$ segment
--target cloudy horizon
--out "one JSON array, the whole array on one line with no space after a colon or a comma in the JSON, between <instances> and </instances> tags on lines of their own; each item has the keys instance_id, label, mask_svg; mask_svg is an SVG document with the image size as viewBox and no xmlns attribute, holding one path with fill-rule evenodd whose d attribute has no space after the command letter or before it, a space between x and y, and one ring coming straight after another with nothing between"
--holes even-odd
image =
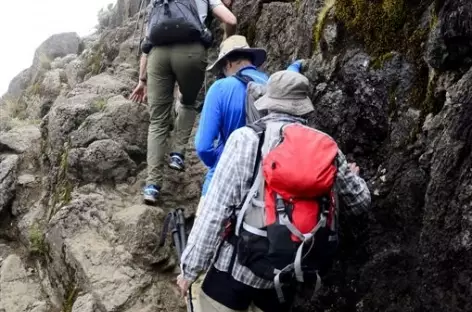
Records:
<instances>
[{"instance_id":1,"label":"cloudy horizon","mask_svg":"<svg viewBox=\"0 0 472 312\"><path fill-rule=\"evenodd\" d=\"M0 51L0 96L5 93L11 80L19 73L32 65L34 53L39 45L52 35L65 32L76 32L81 37L87 36L93 32L98 24L97 16L100 9L106 7L117 0L83 0L79 2L70 0L25 0L21 1L0 1L0 35L3 47Z\"/></svg>"}]
</instances>

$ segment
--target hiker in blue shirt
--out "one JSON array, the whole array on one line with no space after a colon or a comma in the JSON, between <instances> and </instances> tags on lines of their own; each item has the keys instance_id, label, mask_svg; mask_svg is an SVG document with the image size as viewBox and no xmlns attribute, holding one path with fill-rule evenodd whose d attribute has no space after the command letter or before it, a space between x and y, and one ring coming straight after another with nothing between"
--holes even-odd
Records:
<instances>
[{"instance_id":1,"label":"hiker in blue shirt","mask_svg":"<svg viewBox=\"0 0 472 312\"><path fill-rule=\"evenodd\" d=\"M246 84L233 75L239 73L248 76L256 83L266 84L268 80L268 75L258 69L266 60L267 54L265 50L260 48L251 48L248 44L246 38L240 35L233 35L221 42L219 58L206 69L216 74L222 74L226 77L219 79L212 84L206 95L195 139L196 154L209 169L205 177L201 198L196 211L197 218L215 169L226 142L232 132L241 127L245 126L246 120L245 108L246 90ZM192 297L197 300L203 276L200 276L194 283L192 287ZM302 61L296 61L287 69L293 71L300 72Z\"/></svg>"},{"instance_id":2,"label":"hiker in blue shirt","mask_svg":"<svg viewBox=\"0 0 472 312\"><path fill-rule=\"evenodd\" d=\"M226 78L219 79L212 84L206 95L195 139L195 145L197 154L202 161L209 169L204 182L202 192L202 196L204 196L225 143L231 133L236 129L245 125L245 115L244 104L246 93L246 85L236 78L232 76L238 72L252 78L255 82L265 84L268 79L268 75L256 69L266 61L266 50L257 48L250 48L244 36L234 35L221 42L219 57L207 70L217 73L223 73ZM214 144L216 139L218 139L216 145Z\"/></svg>"},{"instance_id":3,"label":"hiker in blue shirt","mask_svg":"<svg viewBox=\"0 0 472 312\"><path fill-rule=\"evenodd\" d=\"M266 61L266 50L258 48L250 48L244 36L234 35L221 42L219 57L207 70L217 73L223 72L225 77L214 82L207 92L195 139L196 152L201 160L209 169L206 175L202 190L202 198L197 209L197 217L202 202L227 139L233 131L245 125L245 109L246 85L234 76L238 72L252 78L255 82L265 84L268 79L268 75L256 69ZM287 70L299 72L303 61L299 60L289 66Z\"/></svg>"}]
</instances>

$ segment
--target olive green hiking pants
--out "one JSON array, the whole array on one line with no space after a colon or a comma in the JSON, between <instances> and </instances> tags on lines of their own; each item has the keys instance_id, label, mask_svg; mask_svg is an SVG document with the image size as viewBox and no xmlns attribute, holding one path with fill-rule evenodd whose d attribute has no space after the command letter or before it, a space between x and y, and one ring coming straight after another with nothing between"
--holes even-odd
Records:
<instances>
[{"instance_id":1,"label":"olive green hiking pants","mask_svg":"<svg viewBox=\"0 0 472 312\"><path fill-rule=\"evenodd\" d=\"M206 51L200 43L194 43L155 47L149 52L147 63L147 91L150 114L150 123L148 133L147 156L148 175L147 184L153 184L162 185L162 173L168 151L168 146L173 118L172 111L174 99L174 88L176 81L180 89L181 97L176 103L174 127L174 139L170 152L185 154L185 147L188 142L196 118L195 101L204 81L206 65Z\"/></svg>"}]
</instances>

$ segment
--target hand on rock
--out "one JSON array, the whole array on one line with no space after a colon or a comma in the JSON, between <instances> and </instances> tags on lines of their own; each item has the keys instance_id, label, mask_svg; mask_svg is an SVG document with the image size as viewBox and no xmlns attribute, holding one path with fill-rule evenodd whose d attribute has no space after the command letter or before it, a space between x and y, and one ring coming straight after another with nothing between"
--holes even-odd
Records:
<instances>
[{"instance_id":1,"label":"hand on rock","mask_svg":"<svg viewBox=\"0 0 472 312\"><path fill-rule=\"evenodd\" d=\"M296 71L302 74L304 69L306 69L307 61L303 59L301 59L294 61L287 69L289 70Z\"/></svg>"},{"instance_id":2,"label":"hand on rock","mask_svg":"<svg viewBox=\"0 0 472 312\"><path fill-rule=\"evenodd\" d=\"M222 0L222 1L226 7L230 7L232 2L232 0Z\"/></svg>"},{"instance_id":3,"label":"hand on rock","mask_svg":"<svg viewBox=\"0 0 472 312\"><path fill-rule=\"evenodd\" d=\"M358 175L359 174L359 170L360 170L358 166L357 166L355 162L354 163L350 163L348 164L350 168L350 169L353 173Z\"/></svg>"},{"instance_id":4,"label":"hand on rock","mask_svg":"<svg viewBox=\"0 0 472 312\"><path fill-rule=\"evenodd\" d=\"M130 96L130 100L134 101L132 102L142 103L147 101L147 89L146 85L143 81L139 81L139 82L136 88L135 88Z\"/></svg>"}]
</instances>

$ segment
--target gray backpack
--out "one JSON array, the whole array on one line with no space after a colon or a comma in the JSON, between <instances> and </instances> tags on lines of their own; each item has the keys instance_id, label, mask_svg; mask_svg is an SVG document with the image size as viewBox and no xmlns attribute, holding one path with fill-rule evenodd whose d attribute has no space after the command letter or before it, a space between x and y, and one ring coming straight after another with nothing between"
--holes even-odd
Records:
<instances>
[{"instance_id":1,"label":"gray backpack","mask_svg":"<svg viewBox=\"0 0 472 312\"><path fill-rule=\"evenodd\" d=\"M265 84L258 83L254 81L249 75L244 75L240 72L238 72L233 76L245 84L246 86L245 110L246 116L246 125L249 125L253 123L266 115L267 115L267 111L259 111L254 107L254 102L266 93L267 88Z\"/></svg>"},{"instance_id":2,"label":"gray backpack","mask_svg":"<svg viewBox=\"0 0 472 312\"><path fill-rule=\"evenodd\" d=\"M154 0L148 23L147 32L147 38L153 46L158 46L181 43L202 42L206 48L211 45L212 39L211 33L201 21L198 12L196 5L195 0Z\"/></svg>"}]
</instances>

